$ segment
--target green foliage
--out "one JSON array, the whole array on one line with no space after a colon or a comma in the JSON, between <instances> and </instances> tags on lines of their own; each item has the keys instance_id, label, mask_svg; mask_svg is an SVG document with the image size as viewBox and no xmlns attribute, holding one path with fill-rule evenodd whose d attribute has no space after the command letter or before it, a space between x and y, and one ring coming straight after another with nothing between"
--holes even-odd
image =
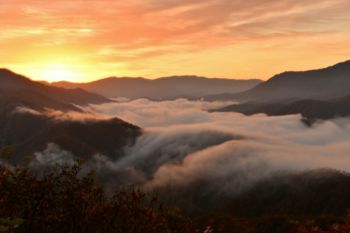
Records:
<instances>
[{"instance_id":1,"label":"green foliage","mask_svg":"<svg viewBox=\"0 0 350 233\"><path fill-rule=\"evenodd\" d=\"M54 233L63 232L96 233L100 232L140 233L156 232L169 233L179 233L194 232L191 221L185 217L177 210L170 210L158 204L157 200L137 190L120 191L108 198L103 190L95 184L92 174L77 178L80 170L79 165L72 168L62 168L57 171L39 175L24 168L9 169L5 168L0 168L0 232L47 232Z\"/></svg>"}]
</instances>

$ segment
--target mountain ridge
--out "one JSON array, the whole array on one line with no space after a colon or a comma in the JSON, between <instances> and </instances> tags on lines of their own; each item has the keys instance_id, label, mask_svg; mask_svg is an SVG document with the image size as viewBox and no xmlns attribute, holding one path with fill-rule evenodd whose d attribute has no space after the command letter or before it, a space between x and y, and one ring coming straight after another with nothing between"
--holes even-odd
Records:
<instances>
[{"instance_id":1,"label":"mountain ridge","mask_svg":"<svg viewBox=\"0 0 350 233\"><path fill-rule=\"evenodd\" d=\"M252 101L267 102L297 99L307 99L324 100L332 98L339 98L350 94L350 59L325 68L302 71L288 71L275 75L266 81L261 83L249 90L239 93L229 93L218 95L207 96L205 99L210 100L236 100L244 102Z\"/></svg>"},{"instance_id":2,"label":"mountain ridge","mask_svg":"<svg viewBox=\"0 0 350 233\"><path fill-rule=\"evenodd\" d=\"M161 77L157 79L148 79L140 77L110 77L86 83L73 83L65 81L53 83L50 85L67 88L74 88L78 87L90 91L112 98L124 97L132 99L143 98L155 99L156 100L181 98L198 99L212 93L222 93L228 91L238 92L241 91L246 90L260 83L262 80L254 79L243 80L235 79L210 78L192 75L186 75L184 76L175 76Z\"/></svg>"},{"instance_id":3,"label":"mountain ridge","mask_svg":"<svg viewBox=\"0 0 350 233\"><path fill-rule=\"evenodd\" d=\"M35 109L52 108L60 110L73 110L77 111L79 109L74 105L100 104L105 103L113 101L97 94L89 92L80 88L70 89L61 88L48 85L32 80L25 76L16 73L8 69L2 68L0 70L0 95L3 99L7 98L7 105L11 102L14 104L23 104Z\"/></svg>"},{"instance_id":4,"label":"mountain ridge","mask_svg":"<svg viewBox=\"0 0 350 233\"><path fill-rule=\"evenodd\" d=\"M350 116L350 95L342 98L339 98L327 100L318 100L306 99L293 101L285 103L283 102L264 103L258 102L249 102L240 104L236 104L230 105L220 109L213 110L211 111L224 112L238 112L248 116L256 114L263 113L269 116L277 116L288 115L301 114L303 122L310 126L317 120L326 120L336 118L340 118Z\"/></svg>"}]
</instances>

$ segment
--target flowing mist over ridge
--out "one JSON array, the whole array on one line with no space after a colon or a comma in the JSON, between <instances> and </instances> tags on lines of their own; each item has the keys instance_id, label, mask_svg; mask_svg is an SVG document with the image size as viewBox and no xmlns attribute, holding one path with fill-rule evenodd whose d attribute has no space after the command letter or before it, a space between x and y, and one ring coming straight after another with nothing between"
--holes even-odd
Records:
<instances>
[{"instance_id":1,"label":"flowing mist over ridge","mask_svg":"<svg viewBox=\"0 0 350 233\"><path fill-rule=\"evenodd\" d=\"M138 127L125 122L115 117L103 118L97 118L91 114L89 118L76 118L84 113L83 106L90 104L98 104L107 103L112 101L102 96L79 89L67 89L45 85L41 83L32 81L25 77L5 69L0 69L0 148L10 148L13 154L10 159L12 162L26 164L34 152L43 151L49 143L54 143L82 158L88 158L96 153L102 153L112 156L117 156L121 154L121 149L125 146L134 141L136 137L140 135L141 129Z\"/></svg>"}]
</instances>

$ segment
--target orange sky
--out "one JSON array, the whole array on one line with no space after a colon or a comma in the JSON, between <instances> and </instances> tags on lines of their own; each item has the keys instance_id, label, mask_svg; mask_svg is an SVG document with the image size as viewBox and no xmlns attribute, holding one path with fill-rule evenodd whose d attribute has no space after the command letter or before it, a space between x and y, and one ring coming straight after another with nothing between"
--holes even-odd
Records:
<instances>
[{"instance_id":1,"label":"orange sky","mask_svg":"<svg viewBox=\"0 0 350 233\"><path fill-rule=\"evenodd\" d=\"M344 0L230 0L0 0L0 65L33 78L51 81L66 79L73 81L87 81L108 76L142 76L151 78L170 75L193 74L214 77L239 78L260 78L265 79L276 73L287 70L301 70L326 66L341 61L350 59L350 0Z\"/></svg>"}]
</instances>

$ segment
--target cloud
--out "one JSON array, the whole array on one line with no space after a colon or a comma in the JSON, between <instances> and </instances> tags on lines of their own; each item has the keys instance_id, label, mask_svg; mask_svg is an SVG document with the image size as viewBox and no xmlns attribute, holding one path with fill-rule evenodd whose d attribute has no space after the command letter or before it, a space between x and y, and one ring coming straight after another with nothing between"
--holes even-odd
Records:
<instances>
[{"instance_id":1,"label":"cloud","mask_svg":"<svg viewBox=\"0 0 350 233\"><path fill-rule=\"evenodd\" d=\"M13 113L28 114L37 115L41 115L42 113L33 109L22 106L19 106L15 108L13 112Z\"/></svg>"},{"instance_id":2,"label":"cloud","mask_svg":"<svg viewBox=\"0 0 350 233\"><path fill-rule=\"evenodd\" d=\"M101 70L102 75L117 75L149 76L153 77L174 74L193 73L210 76L218 75L228 77L240 76L247 77L255 77L262 74L264 78L273 73L282 71L282 67L268 66L264 65L264 72L258 73L250 70L244 70L241 61L246 66L259 56L257 64L263 59L259 53L266 45L283 47L279 49L269 50L269 59L281 60L288 52L289 63L295 60L294 56L305 57L297 51L308 52L307 60L312 54L320 53L320 48L328 55L327 63L346 58L345 54L335 54L334 57L328 57L335 52L331 48L324 51L329 43L342 45L343 50L349 42L349 13L349 1L345 0L296 1L286 0L279 1L265 0L246 1L230 0L199 0L182 1L163 0L141 1L137 0L115 1L106 0L92 1L64 1L13 0L2 2L0 6L1 28L0 43L7 54L0 62L15 68L30 70L34 78L46 78L34 76L40 74L33 66L47 61L74 64L84 64L78 71L91 78L91 71ZM210 58L217 62L218 52L221 60L229 60L236 65L236 70L232 70L232 66L227 66L223 69L214 65ZM326 64L325 58L313 57L312 64L318 66ZM291 43L298 49L289 51ZM294 67L290 63L288 68ZM49 54L55 54L54 58ZM194 54L196 59L191 58ZM309 41L313 42L311 47Z\"/></svg>"},{"instance_id":3,"label":"cloud","mask_svg":"<svg viewBox=\"0 0 350 233\"><path fill-rule=\"evenodd\" d=\"M147 130L137 141L132 147L126 148L125 152L127 156L120 160L117 164L120 169L127 167L132 167L142 171L149 176L153 174L158 168L165 164L181 164L185 157L194 152L217 145L221 144L227 141L236 140L240 140L241 136L232 134L224 129L214 128L209 125L207 126L177 126L169 127L165 130L162 128Z\"/></svg>"},{"instance_id":4,"label":"cloud","mask_svg":"<svg viewBox=\"0 0 350 233\"><path fill-rule=\"evenodd\" d=\"M237 113L212 113L204 110L224 103L210 103L199 101L190 101L182 99L173 101L155 102L143 99L133 101L92 106L87 109L97 115L113 117L118 116L144 127L144 134L138 138L134 145L124 148L124 157L114 160L102 155L97 155L87 163L88 167L99 170L106 184L117 186L121 184L137 184L147 189L159 189L169 187L173 187L177 190L196 187L201 183L201 188L213 194L235 195L250 188L255 183L280 173L299 172L323 168L336 169L350 173L350 157L348 156L350 135L350 120L346 118L329 121L320 121L312 127L308 127L301 122L301 116L297 115L271 117L261 114L248 117Z\"/></svg>"},{"instance_id":5,"label":"cloud","mask_svg":"<svg viewBox=\"0 0 350 233\"><path fill-rule=\"evenodd\" d=\"M175 125L210 122L212 121L211 115L207 114L205 110L214 109L226 106L231 102L213 102L193 101L189 101L185 99L178 99L175 101L166 101L156 102L145 99L139 99L132 101L127 101L116 103L110 103L99 105L93 105L89 108L85 108L87 111L110 116L117 116L125 120L133 123L141 127L151 127Z\"/></svg>"},{"instance_id":6,"label":"cloud","mask_svg":"<svg viewBox=\"0 0 350 233\"><path fill-rule=\"evenodd\" d=\"M28 114L47 117L56 121L80 121L78 122L95 121L108 120L114 118L111 116L106 115L99 113L101 114L96 114L90 111L82 112L70 111L64 112L64 111L47 108L41 111L35 110L27 107L21 106L14 108L13 114ZM76 107L81 108L80 106L76 105Z\"/></svg>"},{"instance_id":7,"label":"cloud","mask_svg":"<svg viewBox=\"0 0 350 233\"><path fill-rule=\"evenodd\" d=\"M34 157L30 163L29 166L35 168L46 167L50 167L58 165L63 166L71 166L75 165L77 160L75 156L72 153L61 148L57 145L53 143L49 143L44 151L40 152L35 152Z\"/></svg>"},{"instance_id":8,"label":"cloud","mask_svg":"<svg viewBox=\"0 0 350 233\"><path fill-rule=\"evenodd\" d=\"M78 40L81 34L92 33L88 36L102 44L119 45L126 45L131 43L134 49L138 45L143 47L147 46L162 45L195 37L204 39L208 32L212 32L211 39L223 36L219 33L229 28L241 27L246 24L245 30L239 30L241 35L234 33L236 38L257 29L248 25L253 24L261 24L260 33L265 34L271 34L271 27L263 27L265 22L275 22L274 28L278 31L286 31L286 27L280 23L287 23L298 31L314 31L308 25L319 27L322 25L322 19L332 22L332 19L345 20L348 16L345 6L348 6L348 2L344 0L331 1L327 0L298 2L286 0L282 1L260 0L247 2L227 0L183 1L166 1L162 0L144 1L127 0L122 2L105 0L99 1L72 1L49 2L17 0L1 4L0 13L3 17L2 25L6 28L19 29L18 33L27 34L60 34L65 37L75 35ZM187 44L196 45L187 40ZM168 22L162 25L158 22ZM317 13L318 19L313 18ZM114 35L109 38L105 35ZM120 34L120 31L128 32ZM202 43L203 39L197 42ZM118 37L114 36L118 32Z\"/></svg>"},{"instance_id":9,"label":"cloud","mask_svg":"<svg viewBox=\"0 0 350 233\"><path fill-rule=\"evenodd\" d=\"M268 117L264 115L256 115L249 117L234 113L209 113L204 110L220 103L193 102L185 100L181 100L165 102L155 102L144 100L139 100L118 104L100 107L110 114L121 114L124 119L136 119L142 126L146 127L146 133L138 139L134 146L126 149L126 157L114 163L118 169L131 168L147 173L151 171L151 179L147 182L146 187L165 187L171 185L187 186L200 181L207 181L209 189L233 193L248 187L255 182L282 171L298 172L310 169L327 168L337 169L350 172L350 159L347 155L350 129L350 123L348 119L340 119L332 121L323 121L310 128L303 124L299 115L276 117Z\"/></svg>"}]
</instances>

